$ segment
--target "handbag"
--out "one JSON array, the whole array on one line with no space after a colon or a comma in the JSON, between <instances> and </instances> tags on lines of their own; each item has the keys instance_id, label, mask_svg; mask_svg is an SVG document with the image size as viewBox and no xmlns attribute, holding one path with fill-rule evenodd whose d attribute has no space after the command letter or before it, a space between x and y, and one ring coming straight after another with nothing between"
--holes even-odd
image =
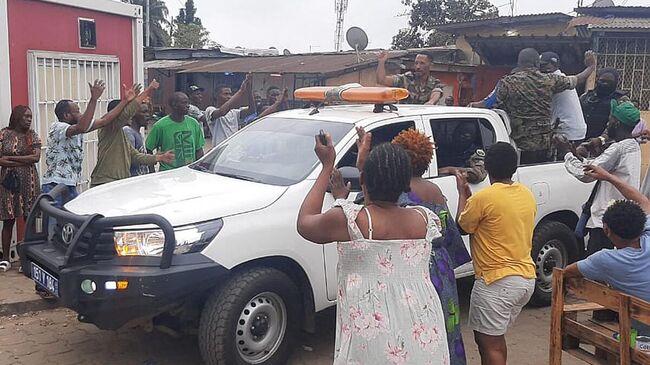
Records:
<instances>
[{"instance_id":1,"label":"handbag","mask_svg":"<svg viewBox=\"0 0 650 365\"><path fill-rule=\"evenodd\" d=\"M13 169L9 169L3 178L1 183L4 188L10 192L15 193L19 192L20 190L20 181L17 172Z\"/></svg>"},{"instance_id":2,"label":"handbag","mask_svg":"<svg viewBox=\"0 0 650 365\"><path fill-rule=\"evenodd\" d=\"M587 201L583 205L581 214L578 222L574 231L575 235L580 239L584 238L586 235L586 227L587 223L591 216L591 207L595 198L598 189L600 185L601 181L597 181L594 186Z\"/></svg>"}]
</instances>

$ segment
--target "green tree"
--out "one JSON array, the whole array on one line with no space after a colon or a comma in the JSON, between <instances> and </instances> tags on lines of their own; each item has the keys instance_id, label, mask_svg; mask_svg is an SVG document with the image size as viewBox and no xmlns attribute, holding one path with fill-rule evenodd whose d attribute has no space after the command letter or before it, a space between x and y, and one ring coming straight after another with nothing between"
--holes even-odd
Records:
<instances>
[{"instance_id":1,"label":"green tree","mask_svg":"<svg viewBox=\"0 0 650 365\"><path fill-rule=\"evenodd\" d=\"M498 17L498 9L487 0L402 0L403 4L410 8L409 15L409 28L401 30L393 39L393 47L397 49L416 48L427 46L438 46L448 44L454 40L454 36L435 29L437 25L461 21L466 21Z\"/></svg>"},{"instance_id":2,"label":"green tree","mask_svg":"<svg viewBox=\"0 0 650 365\"><path fill-rule=\"evenodd\" d=\"M194 4L194 0L187 0L185 3L185 7L180 9L179 14L174 21L178 24L194 24L201 25L201 19L195 16L197 10Z\"/></svg>"},{"instance_id":3,"label":"green tree","mask_svg":"<svg viewBox=\"0 0 650 365\"><path fill-rule=\"evenodd\" d=\"M212 43L209 37L209 33L202 25L191 23L190 24L176 23L173 34L174 47L179 48L202 48L211 45Z\"/></svg>"},{"instance_id":4,"label":"green tree","mask_svg":"<svg viewBox=\"0 0 650 365\"><path fill-rule=\"evenodd\" d=\"M149 19L150 35L149 39L151 47L167 47L171 45L171 38L169 30L170 24L167 18L169 16L169 12L165 4L164 0L149 0ZM146 0L122 0L123 2L143 6L143 18L145 9L144 9ZM146 43L146 35L143 31L143 38L145 38L145 45Z\"/></svg>"}]
</instances>

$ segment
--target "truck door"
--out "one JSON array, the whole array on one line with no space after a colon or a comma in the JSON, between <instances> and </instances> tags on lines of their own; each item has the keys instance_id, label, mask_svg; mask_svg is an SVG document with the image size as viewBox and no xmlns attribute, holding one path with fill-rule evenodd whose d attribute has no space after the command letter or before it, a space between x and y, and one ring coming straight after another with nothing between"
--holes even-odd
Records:
<instances>
[{"instance_id":1,"label":"truck door","mask_svg":"<svg viewBox=\"0 0 650 365\"><path fill-rule=\"evenodd\" d=\"M372 147L384 143L389 142L403 130L412 129L417 129L424 132L423 122L421 116L412 117L396 118L382 121L372 124L365 129L372 133ZM331 243L323 246L324 252L327 289L327 296L329 300L336 300L337 296L337 278L336 270L338 259L338 254L336 248L336 243ZM341 156L337 164L337 168L350 167L356 168L357 149L355 137L348 141L342 151L347 151L340 154ZM323 207L325 211L334 204L334 200L330 193L326 193L325 199ZM347 200L355 201L359 194L361 189L353 186L353 190Z\"/></svg>"},{"instance_id":2,"label":"truck door","mask_svg":"<svg viewBox=\"0 0 650 365\"><path fill-rule=\"evenodd\" d=\"M483 117L477 116L460 116L433 115L424 117L424 122L428 132L433 138L435 145L435 151L430 170L429 179L440 187L447 200L449 211L455 218L457 212L458 196L455 176L438 174L440 168L467 168L470 164L472 157L476 154L481 154L497 141L497 135L491 122ZM470 262L456 269L457 278L470 275L474 271ZM489 180L486 176L483 180L470 184L473 192L477 191L489 186ZM463 236L466 245L469 251L469 236Z\"/></svg>"}]
</instances>

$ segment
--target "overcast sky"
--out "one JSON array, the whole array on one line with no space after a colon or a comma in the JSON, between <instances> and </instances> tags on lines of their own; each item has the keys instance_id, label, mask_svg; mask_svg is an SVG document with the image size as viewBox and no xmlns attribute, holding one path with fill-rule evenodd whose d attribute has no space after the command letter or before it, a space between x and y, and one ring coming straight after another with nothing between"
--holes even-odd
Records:
<instances>
[{"instance_id":1,"label":"overcast sky","mask_svg":"<svg viewBox=\"0 0 650 365\"><path fill-rule=\"evenodd\" d=\"M285 48L294 53L307 52L321 52L334 50L335 30L336 19L334 9L335 0L194 0L198 11L197 16L201 18L203 24L210 32L211 39L227 47L266 48L273 46L281 51ZM344 30L352 26L359 26L368 33L370 41L368 48L389 48L393 35L407 26L408 18L405 14L406 9L399 0L349 0L349 6L345 19ZM515 15L550 12L571 12L578 0L516 0ZM498 6L501 15L510 15L509 0L490 0L494 5ZM165 0L171 14L175 16L186 0ZM619 5L625 2L628 6L648 4L648 0L613 0ZM344 41L345 49L349 49Z\"/></svg>"}]
</instances>

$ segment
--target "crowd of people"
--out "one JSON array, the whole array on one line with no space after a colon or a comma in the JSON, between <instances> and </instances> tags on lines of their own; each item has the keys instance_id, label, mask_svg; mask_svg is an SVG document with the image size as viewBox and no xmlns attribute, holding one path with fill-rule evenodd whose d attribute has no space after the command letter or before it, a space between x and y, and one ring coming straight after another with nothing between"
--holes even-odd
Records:
<instances>
[{"instance_id":1,"label":"crowd of people","mask_svg":"<svg viewBox=\"0 0 650 365\"><path fill-rule=\"evenodd\" d=\"M507 364L506 333L533 294L536 274L531 254L537 202L531 192L512 178L520 164L564 160L567 172L586 184L596 181L575 233L589 236L585 259L567 267L567 275L599 280L640 299L650 300L650 282L647 240L650 235L650 178L641 184L641 155L639 146L650 135L636 105L617 88L619 76L615 69L598 69L596 87L579 97L575 90L596 70L596 56L591 52L585 53L585 71L571 77L563 74L558 54L527 49L520 51L517 68L500 80L488 97L469 106L504 109L510 118L513 144L499 142L484 151L474 144L477 129L462 125L454 130L456 155L438 174L456 176L458 196L457 216L453 218L440 187L422 177L433 159L434 144L428 136L415 130L404 130L390 142L372 147L372 133L358 127L358 150L356 166L361 173L362 199L348 202L349 189L335 166L336 155L329 134L323 142L317 136L315 150L323 168L300 209L297 230L305 239L318 243L338 242L339 264L335 364L369 363L466 365L465 346L460 329L460 310L454 269L472 260L476 277L470 300L469 322L484 365ZM273 87L267 90L266 105L252 87L252 78L248 75L234 95L231 86L220 85L215 88L215 105L202 110L204 88L192 85L187 92L175 92L169 101L170 113L153 124L145 140L140 131L151 119L148 97L160 85L154 80L144 90L138 85L123 90L122 99L111 101L104 116L94 119L97 103L106 86L100 79L89 85L91 96L84 113L73 100L59 100L47 137L46 168L41 179L35 167L41 157L41 140L31 127L33 114L27 106L14 107L8 126L0 131L0 218L3 222L1 270L10 269L9 252L15 220L25 219L38 195L62 183L68 190L56 201L59 206L77 196L84 158L84 135L98 130L98 159L91 176L91 187L152 172L157 163L162 172L187 165L202 157L207 137L215 147L249 122L287 108L288 92ZM444 96L442 83L431 74L431 58L425 54L416 56L414 70L401 75L386 75L387 52L378 55L377 83L409 89L408 104L454 104L453 97ZM333 208L323 211L323 199L328 189L337 200ZM469 186L487 178L491 185L473 194ZM460 236L470 234L471 257ZM636 322L638 331L649 330Z\"/></svg>"}]
</instances>

